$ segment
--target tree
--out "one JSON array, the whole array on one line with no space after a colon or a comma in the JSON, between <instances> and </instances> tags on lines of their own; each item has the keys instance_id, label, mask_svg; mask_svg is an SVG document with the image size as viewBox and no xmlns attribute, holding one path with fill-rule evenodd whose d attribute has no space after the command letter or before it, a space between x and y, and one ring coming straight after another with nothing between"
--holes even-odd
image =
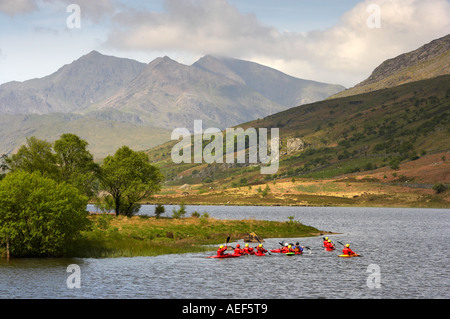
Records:
<instances>
[{"instance_id":1,"label":"tree","mask_svg":"<svg viewBox=\"0 0 450 319\"><path fill-rule=\"evenodd\" d=\"M92 196L97 183L97 176L99 172L99 165L93 161L93 157L87 149L88 143L77 136L73 134L63 134L53 145L49 142L32 137L27 139L26 145L21 146L17 153L6 159L6 163L9 167L11 171L40 172L43 176L51 178L58 182L64 181L73 185L79 189L82 193L88 196Z\"/></svg>"},{"instance_id":2,"label":"tree","mask_svg":"<svg viewBox=\"0 0 450 319\"><path fill-rule=\"evenodd\" d=\"M391 159L389 163L389 167L394 170L398 170L400 167L399 165L401 160L399 160L401 159L396 157L396 158Z\"/></svg>"},{"instance_id":3,"label":"tree","mask_svg":"<svg viewBox=\"0 0 450 319\"><path fill-rule=\"evenodd\" d=\"M96 178L99 173L99 165L94 162L92 154L87 149L88 143L84 140L80 139L77 135L71 134L63 134L58 140L54 142L54 149L57 163L60 174L61 180L71 184L78 188L83 193L91 197L95 186Z\"/></svg>"},{"instance_id":4,"label":"tree","mask_svg":"<svg viewBox=\"0 0 450 319\"><path fill-rule=\"evenodd\" d=\"M138 152L131 150L128 146L124 146L117 150L114 156L109 156L105 158L101 167L101 171L100 178L102 187L114 198L115 208L116 215L122 215L131 216L139 210L138 201L151 195L160 190L162 180L162 176L158 168L150 164L148 156L143 152Z\"/></svg>"},{"instance_id":5,"label":"tree","mask_svg":"<svg viewBox=\"0 0 450 319\"><path fill-rule=\"evenodd\" d=\"M155 214L157 219L159 219L161 214L165 213L165 207L163 205L159 204L157 206L156 204L155 210Z\"/></svg>"},{"instance_id":6,"label":"tree","mask_svg":"<svg viewBox=\"0 0 450 319\"><path fill-rule=\"evenodd\" d=\"M6 245L7 255L18 256L37 257L60 256L64 254L70 243L77 239L81 231L86 230L89 224L86 208L88 198L80 194L76 188L66 183L59 183L49 178L44 177L38 172L32 173L17 171L8 174L0 183L0 242Z\"/></svg>"},{"instance_id":7,"label":"tree","mask_svg":"<svg viewBox=\"0 0 450 319\"><path fill-rule=\"evenodd\" d=\"M26 144L21 146L16 154L14 154L6 160L9 168L12 172L17 171L22 171L31 173L36 172L40 172L42 176L52 178L58 181L58 170L56 164L56 157L52 151L52 146L49 142L35 138L34 136L26 139Z\"/></svg>"}]
</instances>

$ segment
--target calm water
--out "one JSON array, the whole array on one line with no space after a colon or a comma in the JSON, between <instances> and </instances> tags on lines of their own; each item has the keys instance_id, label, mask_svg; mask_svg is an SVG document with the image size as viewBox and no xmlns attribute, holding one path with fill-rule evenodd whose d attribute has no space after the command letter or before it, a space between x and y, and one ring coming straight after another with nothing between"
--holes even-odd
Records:
<instances>
[{"instance_id":1,"label":"calm water","mask_svg":"<svg viewBox=\"0 0 450 319\"><path fill-rule=\"evenodd\" d=\"M289 216L303 223L324 230L341 233L329 237L333 240L351 243L352 250L362 254L362 258L337 258L342 247L338 245L339 250L332 252L323 251L321 237L299 238L301 244L312 248L311 254L299 256L274 255L263 257L252 256L227 259L205 259L211 253L203 253L150 257L103 259L15 259L8 261L0 260L0 298L112 298L193 299L200 298L213 299L268 298L272 299L297 298L352 298L356 299L381 298L386 299L419 298L450 299L450 277L448 241L450 237L450 209L335 208L271 207L187 206L189 216L193 211L206 212L212 217L224 219L258 219L287 221ZM67 285L68 274L67 267L72 264L79 265L81 275L80 288L69 289ZM277 248L281 239L266 239L265 248ZM142 208L140 214L154 215L154 206L149 205ZM172 208L166 205L166 215L171 215ZM371 273L372 267L376 267L379 272ZM372 288L379 282L379 288Z\"/></svg>"}]
</instances>

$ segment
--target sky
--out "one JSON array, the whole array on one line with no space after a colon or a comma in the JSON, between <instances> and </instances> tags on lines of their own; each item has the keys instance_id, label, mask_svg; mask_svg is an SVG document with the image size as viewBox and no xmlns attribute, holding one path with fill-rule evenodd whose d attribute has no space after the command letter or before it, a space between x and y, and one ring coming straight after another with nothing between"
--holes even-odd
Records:
<instances>
[{"instance_id":1,"label":"sky","mask_svg":"<svg viewBox=\"0 0 450 319\"><path fill-rule=\"evenodd\" d=\"M414 50L427 43L450 33L450 0L146 0L0 0L0 84L11 81L21 81L47 76L93 50L97 50L102 54L134 59L147 64L157 57L168 56L181 63L189 65L208 54L232 57L256 62L276 69L295 77L351 87L367 78L376 67L384 61L400 54Z\"/></svg>"}]
</instances>

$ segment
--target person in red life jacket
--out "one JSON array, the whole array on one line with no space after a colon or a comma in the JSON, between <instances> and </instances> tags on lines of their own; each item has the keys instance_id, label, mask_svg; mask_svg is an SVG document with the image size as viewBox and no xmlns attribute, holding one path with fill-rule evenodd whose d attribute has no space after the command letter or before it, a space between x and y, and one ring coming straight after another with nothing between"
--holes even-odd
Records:
<instances>
[{"instance_id":1,"label":"person in red life jacket","mask_svg":"<svg viewBox=\"0 0 450 319\"><path fill-rule=\"evenodd\" d=\"M236 248L234 250L234 254L236 254L241 255L245 253L244 250L245 249L241 249L239 244L236 244Z\"/></svg>"},{"instance_id":2,"label":"person in red life jacket","mask_svg":"<svg viewBox=\"0 0 450 319\"><path fill-rule=\"evenodd\" d=\"M289 245L287 242L284 247L280 248L280 252L285 253L289 252Z\"/></svg>"},{"instance_id":3,"label":"person in red life jacket","mask_svg":"<svg viewBox=\"0 0 450 319\"><path fill-rule=\"evenodd\" d=\"M328 240L328 241L325 247L327 250L333 250L335 249L335 245L330 241L332 240Z\"/></svg>"},{"instance_id":4,"label":"person in red life jacket","mask_svg":"<svg viewBox=\"0 0 450 319\"><path fill-rule=\"evenodd\" d=\"M260 244L257 246L257 251L260 253L264 253L269 252L262 246L264 245Z\"/></svg>"},{"instance_id":5,"label":"person in red life jacket","mask_svg":"<svg viewBox=\"0 0 450 319\"><path fill-rule=\"evenodd\" d=\"M245 244L244 253L249 254L254 254L253 247L250 247L249 244Z\"/></svg>"},{"instance_id":6,"label":"person in red life jacket","mask_svg":"<svg viewBox=\"0 0 450 319\"><path fill-rule=\"evenodd\" d=\"M224 255L225 255L225 251L227 250L227 246L225 246L221 245L217 251L217 255L221 256Z\"/></svg>"},{"instance_id":7,"label":"person in red life jacket","mask_svg":"<svg viewBox=\"0 0 450 319\"><path fill-rule=\"evenodd\" d=\"M326 248L328 244L328 239L329 241L328 237L325 237L323 241L323 247L325 247Z\"/></svg>"},{"instance_id":8,"label":"person in red life jacket","mask_svg":"<svg viewBox=\"0 0 450 319\"><path fill-rule=\"evenodd\" d=\"M350 255L357 254L351 250L348 243L347 245L346 243L345 247L342 252L344 256L345 255Z\"/></svg>"}]
</instances>

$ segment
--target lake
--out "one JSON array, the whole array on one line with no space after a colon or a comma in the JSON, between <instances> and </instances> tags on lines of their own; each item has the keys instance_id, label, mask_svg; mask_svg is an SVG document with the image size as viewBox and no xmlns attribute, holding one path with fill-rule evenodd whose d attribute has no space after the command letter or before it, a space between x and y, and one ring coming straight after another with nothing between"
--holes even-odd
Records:
<instances>
[{"instance_id":1,"label":"lake","mask_svg":"<svg viewBox=\"0 0 450 319\"><path fill-rule=\"evenodd\" d=\"M296 207L187 206L188 215L197 210L202 215L205 211L212 217L222 219L255 219L288 221L290 216L296 221L313 226L321 230L340 233L328 237L336 243L338 250L329 252L322 249L322 237L265 239L264 245L268 249L279 248L279 241L297 241L312 249L299 256L288 256L273 253L264 257L249 256L225 259L211 259L205 258L214 253L195 253L149 257L97 259L92 258L48 259L16 259L0 261L0 298L41 298L48 299L95 298L208 299L303 299L311 298L347 299L445 299L450 298L449 250L446 245L450 234L450 209L442 209ZM350 243L352 249L364 256L356 258L338 258L343 248L337 242ZM154 205L144 205L138 214L154 215ZM79 282L72 280L72 275L77 273L68 265L78 266ZM167 205L165 216L171 216L172 207ZM77 284L79 288L69 288Z\"/></svg>"}]
</instances>

